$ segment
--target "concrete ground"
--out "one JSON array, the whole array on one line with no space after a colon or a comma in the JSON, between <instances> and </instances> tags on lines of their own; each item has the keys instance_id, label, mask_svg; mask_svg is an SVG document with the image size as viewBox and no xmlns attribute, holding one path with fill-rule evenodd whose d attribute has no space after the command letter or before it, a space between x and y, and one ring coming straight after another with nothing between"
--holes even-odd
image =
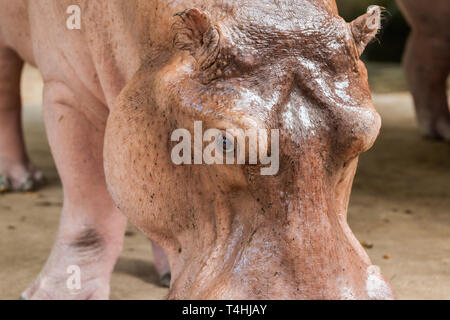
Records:
<instances>
[{"instance_id":1,"label":"concrete ground","mask_svg":"<svg viewBox=\"0 0 450 320\"><path fill-rule=\"evenodd\" d=\"M424 140L419 136L414 118L412 101L408 93L386 93L385 81L374 81L374 87L384 86L374 98L377 109L383 117L383 128L375 147L362 156L354 187L349 213L350 225L367 250L373 261L391 281L400 299L450 299L450 144ZM28 147L32 158L44 170L49 182L45 188L34 193L0 195L0 299L16 299L39 272L49 253L56 233L62 198L62 191L48 147L40 110L42 83L36 70L27 67L23 81L25 132ZM127 235L124 248L112 278L111 299L161 299L167 294L167 290L158 286L158 278L152 261L151 247L147 239L130 225ZM395 88L403 87L401 78ZM402 73L394 68L393 75Z\"/></svg>"}]
</instances>

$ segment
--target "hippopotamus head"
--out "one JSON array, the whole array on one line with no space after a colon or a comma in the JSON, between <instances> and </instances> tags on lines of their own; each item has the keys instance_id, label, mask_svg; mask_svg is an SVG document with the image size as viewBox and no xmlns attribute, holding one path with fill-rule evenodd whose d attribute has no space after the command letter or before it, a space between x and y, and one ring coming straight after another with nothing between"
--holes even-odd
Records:
<instances>
[{"instance_id":1,"label":"hippopotamus head","mask_svg":"<svg viewBox=\"0 0 450 320\"><path fill-rule=\"evenodd\" d=\"M380 25L380 7L371 7L365 15L349 24L339 17L332 1L288 1L289 5L271 1L244 1L218 9L211 5L178 13L173 18L173 48L145 62L119 97L109 119L106 137L105 162L108 185L118 207L145 233L160 244L167 252L172 270L171 298L275 298L284 299L305 298L316 299L391 298L393 294L389 285L370 261L346 222L347 207L358 155L371 147L380 131L380 117L373 108L366 70L359 57L367 43L373 39ZM225 164L194 162L208 144L209 138L226 148L211 154L222 156ZM252 145L249 137L240 146L237 142L246 132L267 132L267 136ZM180 153L186 162L174 161L174 151L183 134L189 145ZM273 162L249 161L255 149L264 150ZM215 128L205 141L195 141L196 130L206 131ZM238 147L245 149L245 163L226 159L238 157Z\"/></svg>"}]
</instances>

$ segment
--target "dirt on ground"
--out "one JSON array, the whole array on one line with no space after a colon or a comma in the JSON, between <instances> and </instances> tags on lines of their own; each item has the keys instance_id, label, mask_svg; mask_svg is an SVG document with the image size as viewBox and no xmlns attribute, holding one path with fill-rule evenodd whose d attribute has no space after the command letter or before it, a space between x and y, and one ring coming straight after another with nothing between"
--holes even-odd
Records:
<instances>
[{"instance_id":1,"label":"dirt on ground","mask_svg":"<svg viewBox=\"0 0 450 320\"><path fill-rule=\"evenodd\" d=\"M383 272L391 281L400 299L450 299L450 144L426 140L419 135L415 121L411 97L407 92L387 94L384 88L374 95L375 104L383 119L383 128L375 146L361 157L359 169L355 181L349 212L350 226L365 247L374 264L380 266ZM41 100L42 84L38 71L27 67L23 78L24 126L27 145L34 162L44 170L49 184L35 193L0 195L0 299L17 299L21 293L35 278L43 266L55 239L62 202L62 188L49 150L41 114ZM150 242L133 227L129 225L123 251L112 276L111 299L163 299L168 290L160 287L153 263ZM398 67L391 74L401 74ZM394 80L402 86L402 80Z\"/></svg>"}]
</instances>

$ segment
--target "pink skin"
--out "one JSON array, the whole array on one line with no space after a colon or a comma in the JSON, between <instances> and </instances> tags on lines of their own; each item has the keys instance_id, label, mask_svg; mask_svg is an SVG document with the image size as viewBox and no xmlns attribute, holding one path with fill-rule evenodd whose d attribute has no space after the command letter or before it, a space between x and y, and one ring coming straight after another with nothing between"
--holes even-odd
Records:
<instances>
[{"instance_id":1,"label":"pink skin","mask_svg":"<svg viewBox=\"0 0 450 320\"><path fill-rule=\"evenodd\" d=\"M41 181L42 175L29 161L25 151L21 128L19 82L23 59L39 68L44 78L44 119L51 148L64 189L64 204L57 239L47 263L38 278L23 294L24 299L106 299L109 295L109 281L113 268L121 250L126 219L115 206L106 188L103 166L103 142L108 109L108 101L113 101L125 82L126 70L132 75L133 66L126 63L121 64L123 70L117 70L114 65L94 66L94 60L101 57L90 54L97 49L82 44L86 35L54 27L56 20L64 27L66 17L65 10L73 1L51 1L13 1L1 0L0 29L0 174L5 182L3 190L26 191ZM81 291L72 292L66 288L67 268L71 265L81 266L83 287ZM163 253L159 252L158 272L162 275L167 274L169 267ZM97 70L104 74L124 74L107 80L106 89L102 90ZM50 18L49 7L55 7L54 18ZM69 60L65 53L74 55ZM28 16L26 5L31 12ZM103 39L105 45L109 42Z\"/></svg>"},{"instance_id":2,"label":"pink skin","mask_svg":"<svg viewBox=\"0 0 450 320\"><path fill-rule=\"evenodd\" d=\"M373 266L346 223L346 211L358 154L372 146L381 123L371 103L366 71L358 56L376 33L379 25L379 9L373 9L352 24L346 24L337 14L335 1L301 0L296 18L283 4L279 16L273 14L267 1L241 1L55 0L0 0L0 41L2 48L13 48L22 59L40 68L44 81L44 118L51 147L64 189L64 205L57 239L46 265L37 279L23 294L25 299L106 299L109 295L109 279L122 245L126 220L116 206L149 237L156 240L168 254L173 273L170 298L190 298L381 299L394 297L390 286ZM264 178L253 174L255 168L173 167L167 152L168 123L177 122L187 127L198 117L213 126L220 124L210 115L195 114L190 108L204 92L205 111L220 108L232 119L232 107L243 88L250 88L260 83L259 101L267 99L274 89L284 99L279 102L293 121L282 125L282 170L278 177ZM219 38L208 15L197 10L189 11L194 19L187 28L195 32L191 36L173 38L174 14L196 6L206 10L222 29L223 44L230 52L222 52L214 71L206 63ZM311 27L298 33L283 32L260 52L256 48L258 43L266 43L263 35L243 24L244 30L259 40L239 35L237 21L248 21L248 13L262 16L257 21L274 22L266 17L280 19L276 25L292 28ZM270 125L264 112L266 106L256 105L243 99L243 118L252 117L263 126ZM74 4L81 6L82 30L65 29L67 7ZM71 264L81 267L82 287L79 291L67 289L67 269ZM238 61L239 51L233 50L232 41L259 54L264 51L264 58ZM309 112L317 127L313 136L302 118L296 116L300 111ZM262 73L252 84L245 81L258 63ZM215 77L222 78L222 97L211 83ZM161 274L168 270L168 264L155 264ZM8 141L18 140L18 120L14 132ZM241 67L222 73L220 68L234 67L236 62ZM150 189L156 193L152 204L148 198ZM339 89L330 95L325 85ZM205 62L205 70L199 70L197 62ZM280 60L287 51L293 55ZM206 43L213 43L208 49L201 46ZM233 73L243 73L243 80ZM155 251L156 256L162 256L160 249Z\"/></svg>"},{"instance_id":3,"label":"pink skin","mask_svg":"<svg viewBox=\"0 0 450 320\"><path fill-rule=\"evenodd\" d=\"M412 28L412 33L409 39L404 59L404 63L408 80L414 98L419 126L423 136L450 141L450 111L447 98L447 79L450 72L450 31L449 27L450 11L448 0L435 0L431 6L426 1L416 0L398 0L399 5Z\"/></svg>"}]
</instances>

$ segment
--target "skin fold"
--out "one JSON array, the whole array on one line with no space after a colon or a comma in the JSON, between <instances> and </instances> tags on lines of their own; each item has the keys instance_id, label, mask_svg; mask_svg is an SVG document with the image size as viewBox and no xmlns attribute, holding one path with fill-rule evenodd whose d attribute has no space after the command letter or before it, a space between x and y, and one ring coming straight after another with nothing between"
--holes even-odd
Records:
<instances>
[{"instance_id":1,"label":"skin fold","mask_svg":"<svg viewBox=\"0 0 450 320\"><path fill-rule=\"evenodd\" d=\"M61 1L48 0L11 2L0 0L0 4L14 14L25 16L20 25L1 16L0 25L2 44L39 68L44 78L44 116L50 144L64 187L64 205L58 238L46 266L37 280L23 295L29 299L53 298L102 299L108 297L110 275L121 248L126 220L124 216L163 248L169 259L172 277L168 299L394 299L390 285L372 263L348 226L346 219L348 202L359 154L369 149L377 137L381 122L372 104L366 69L358 57L379 29L380 9L374 6L351 24L338 17L335 1L165 1L123 0ZM275 176L260 176L261 163L253 165L175 165L171 160L171 133L180 127L193 132L194 121L202 121L204 128L231 129L280 129L280 168ZM82 290L73 293L65 287L64 271L68 264L78 264L83 269ZM65 29L66 7L79 4L82 14L82 30Z\"/></svg>"},{"instance_id":2,"label":"skin fold","mask_svg":"<svg viewBox=\"0 0 450 320\"><path fill-rule=\"evenodd\" d=\"M447 0L434 0L432 6L427 5L424 1L416 0L398 0L398 4L413 29L409 39L404 59L404 64L409 84L413 94L419 126L423 135L432 138L450 141L450 111L447 98L447 79L450 72L450 31L449 27L450 13L450 6Z\"/></svg>"}]
</instances>

